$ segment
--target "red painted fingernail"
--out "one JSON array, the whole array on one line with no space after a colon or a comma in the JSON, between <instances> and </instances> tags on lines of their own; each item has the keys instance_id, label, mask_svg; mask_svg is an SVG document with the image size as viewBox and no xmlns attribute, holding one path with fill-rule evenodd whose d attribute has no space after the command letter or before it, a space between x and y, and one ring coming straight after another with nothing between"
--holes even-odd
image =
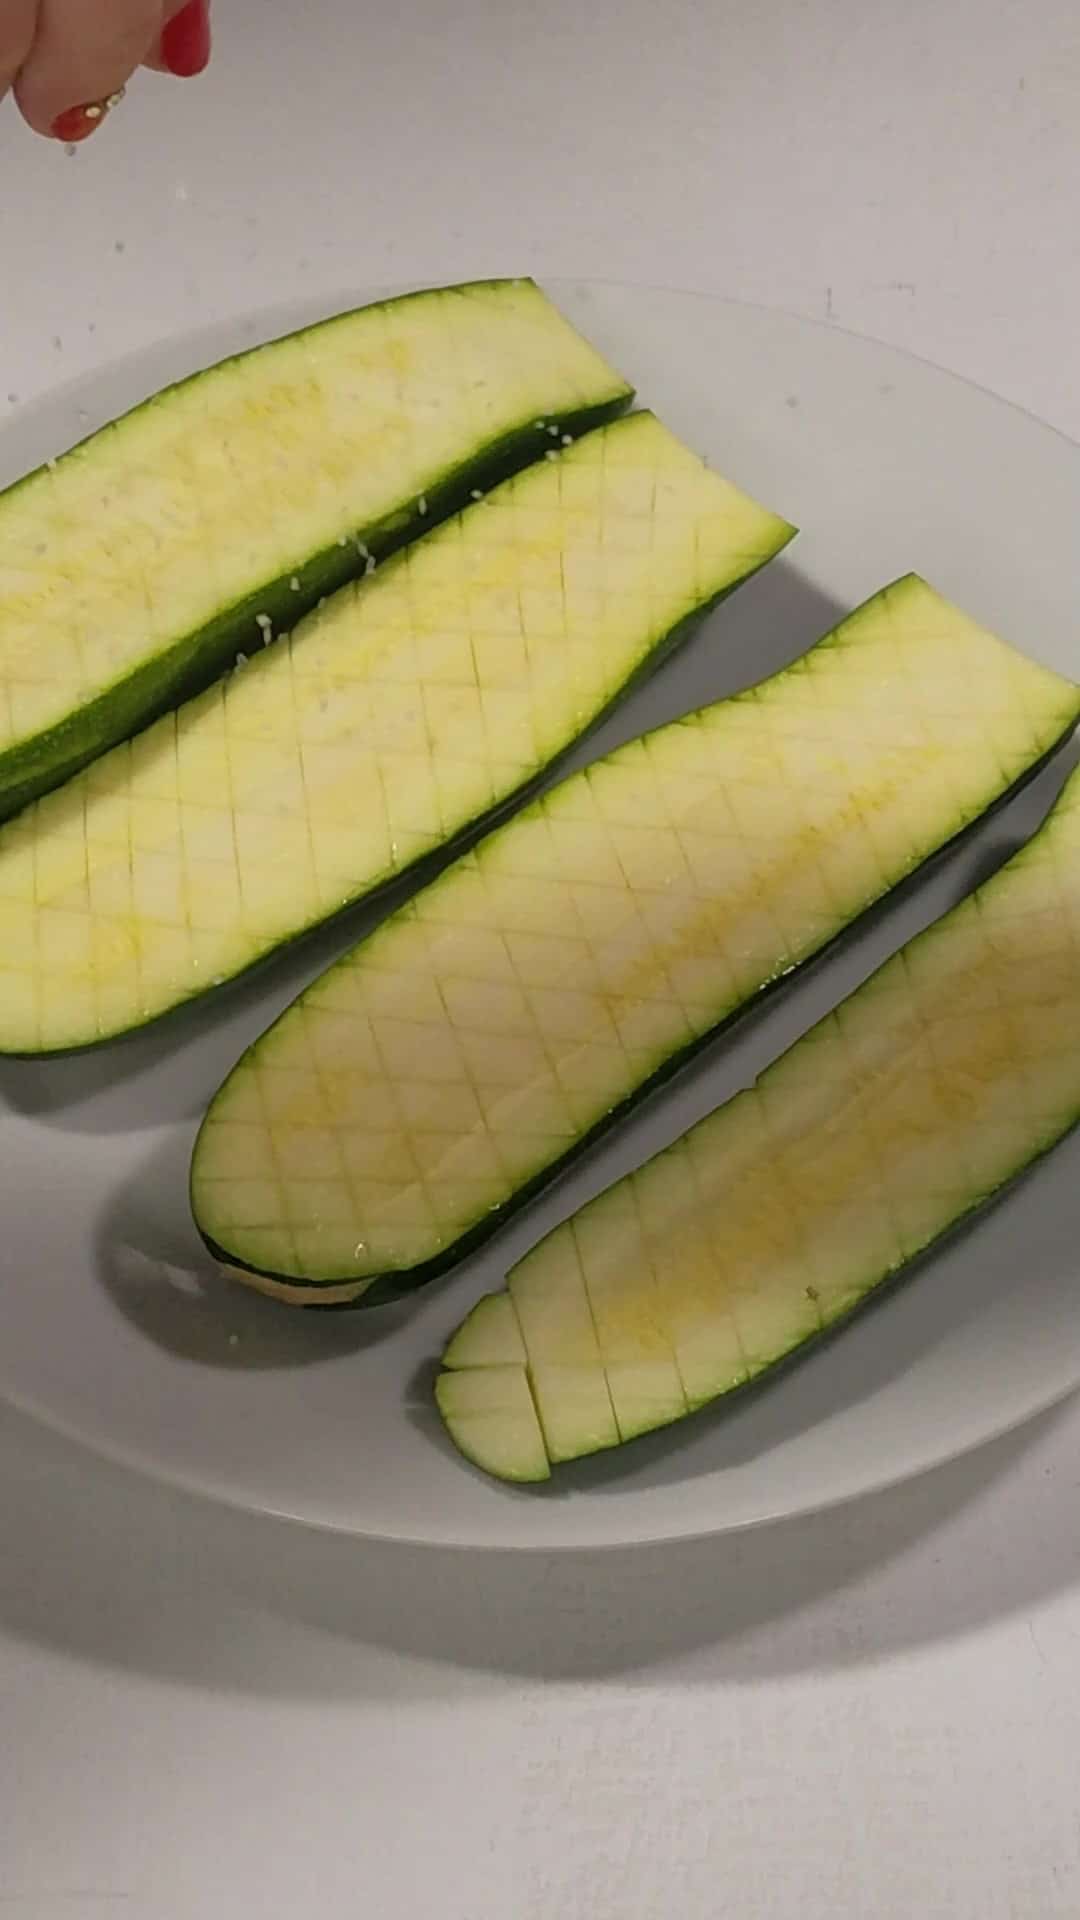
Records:
<instances>
[{"instance_id":1,"label":"red painted fingernail","mask_svg":"<svg viewBox=\"0 0 1080 1920\"><path fill-rule=\"evenodd\" d=\"M209 63L211 52L211 33L208 0L188 0L188 4L168 22L162 34L161 57L164 64L175 77L194 77L203 72Z\"/></svg>"},{"instance_id":2,"label":"red painted fingernail","mask_svg":"<svg viewBox=\"0 0 1080 1920\"><path fill-rule=\"evenodd\" d=\"M54 138L68 144L74 144L85 140L98 129L112 108L122 96L118 94L104 100L74 107L61 113L53 123L50 131Z\"/></svg>"}]
</instances>

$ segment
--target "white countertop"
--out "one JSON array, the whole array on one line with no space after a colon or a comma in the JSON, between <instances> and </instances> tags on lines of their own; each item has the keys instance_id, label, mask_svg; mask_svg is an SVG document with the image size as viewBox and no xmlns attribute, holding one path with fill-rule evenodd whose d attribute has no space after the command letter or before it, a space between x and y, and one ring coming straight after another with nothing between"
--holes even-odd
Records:
<instances>
[{"instance_id":1,"label":"white countertop","mask_svg":"<svg viewBox=\"0 0 1080 1920\"><path fill-rule=\"evenodd\" d=\"M714 1920L1076 1920L1080 1899L1076 1776L1080 1721L1080 1406L1074 1403L958 1465L835 1514L728 1541L584 1559L488 1559L367 1547L215 1510L118 1473L12 1415L0 1413L0 1913L4 1920L297 1920L421 1920ZM8 111L0 117L0 410L144 342L293 293L514 270L704 287L834 320L958 369L1080 436L1079 21L1070 0L916 0L890 10L844 0L762 0L739 11L694 0L555 0L362 10L344 1L219 0L219 58L197 89L140 78L110 128L73 158L24 138Z\"/></svg>"}]
</instances>

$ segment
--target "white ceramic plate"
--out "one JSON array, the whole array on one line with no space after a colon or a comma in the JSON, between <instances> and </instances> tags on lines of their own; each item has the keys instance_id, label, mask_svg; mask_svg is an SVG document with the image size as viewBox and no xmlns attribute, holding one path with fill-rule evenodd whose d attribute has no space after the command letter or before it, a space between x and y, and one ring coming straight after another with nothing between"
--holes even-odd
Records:
<instances>
[{"instance_id":1,"label":"white ceramic plate","mask_svg":"<svg viewBox=\"0 0 1080 1920\"><path fill-rule=\"evenodd\" d=\"M202 1106L238 1052L346 938L313 943L271 972L269 984L237 989L162 1030L85 1058L47 1064L0 1063L0 1394L106 1454L215 1498L361 1534L484 1547L584 1547L718 1532L831 1504L942 1462L1033 1414L1080 1382L1080 1135L1066 1144L973 1230L779 1384L618 1453L558 1474L546 1491L508 1490L486 1481L457 1458L434 1417L429 1387L440 1345L471 1303L550 1225L726 1097L1029 830L1056 793L1068 755L1035 788L735 1037L719 1044L465 1269L403 1307L349 1316L292 1313L220 1282L202 1252L186 1211L186 1161ZM577 284L552 289L573 318L638 381L642 397L716 465L804 528L792 552L737 596L590 744L589 754L776 669L886 579L914 567L1036 658L1080 677L1080 449L1010 406L940 371L825 325L687 294ZM317 316L297 305L151 352L58 395L0 432L2 483L174 376Z\"/></svg>"}]
</instances>

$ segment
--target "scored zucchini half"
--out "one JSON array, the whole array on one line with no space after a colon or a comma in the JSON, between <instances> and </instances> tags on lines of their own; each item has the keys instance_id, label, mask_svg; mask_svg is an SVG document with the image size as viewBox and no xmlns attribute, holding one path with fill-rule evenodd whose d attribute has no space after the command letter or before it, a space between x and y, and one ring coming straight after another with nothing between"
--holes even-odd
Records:
<instances>
[{"instance_id":1,"label":"scored zucchini half","mask_svg":"<svg viewBox=\"0 0 1080 1920\"><path fill-rule=\"evenodd\" d=\"M533 460L554 431L590 425L627 405L632 391L531 282L502 280L412 295L353 311L217 365L158 395L0 495L0 819L211 681L238 653L302 612L404 538L464 503L471 489Z\"/></svg>"},{"instance_id":2,"label":"scored zucchini half","mask_svg":"<svg viewBox=\"0 0 1080 1920\"><path fill-rule=\"evenodd\" d=\"M872 598L793 666L753 689L637 740L568 780L494 832L316 981L243 1058L213 1102L195 1148L193 1206L205 1239L231 1266L257 1270L250 1283L302 1305L373 1301L425 1281L474 1246L633 1100L778 978L806 960L1040 764L1080 714L1078 688L995 639L913 576Z\"/></svg>"},{"instance_id":3,"label":"scored zucchini half","mask_svg":"<svg viewBox=\"0 0 1080 1920\"><path fill-rule=\"evenodd\" d=\"M1080 1116L1080 777L1075 773L1042 831L989 881L901 951L772 1065L757 1081L546 1237L511 1273L507 1290L482 1300L449 1343L435 1396L460 1451L491 1474L511 1480L546 1479L552 1464L610 1447L672 1422L743 1385L853 1313L877 1289L1058 1142Z\"/></svg>"},{"instance_id":4,"label":"scored zucchini half","mask_svg":"<svg viewBox=\"0 0 1080 1920\"><path fill-rule=\"evenodd\" d=\"M110 753L0 829L0 1052L43 1053L93 1044L140 1025L247 969L270 952L443 848L530 782L609 706L696 614L766 562L791 537L792 529L716 475L647 413L604 426L520 474L314 611L291 638L259 652L243 669Z\"/></svg>"}]
</instances>

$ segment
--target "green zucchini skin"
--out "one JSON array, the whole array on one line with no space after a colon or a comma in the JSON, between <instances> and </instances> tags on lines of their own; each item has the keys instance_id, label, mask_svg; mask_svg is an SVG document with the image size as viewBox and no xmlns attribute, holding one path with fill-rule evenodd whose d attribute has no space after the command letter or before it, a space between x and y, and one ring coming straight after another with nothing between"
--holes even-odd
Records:
<instances>
[{"instance_id":1,"label":"green zucchini skin","mask_svg":"<svg viewBox=\"0 0 1080 1920\"><path fill-rule=\"evenodd\" d=\"M68 711L58 722L0 751L0 822L7 820L119 743L206 688L234 663L236 655L263 644L258 616L268 617L276 631L288 630L323 599L363 573L369 556L380 561L465 506L475 490L483 491L529 466L551 444L528 407L517 422L498 437L467 452L459 465L434 472L425 480L422 513L415 488L387 505L385 511L357 526L346 545L337 539L217 612L205 625L179 636L126 671L94 697ZM198 371L149 397L112 425L121 428L162 407L201 380L283 344L309 340L369 312L534 285L531 281L492 280L410 293L341 314ZM633 401L633 388L612 373L607 395L589 404L558 410L558 425L575 436L620 415ZM0 493L0 509L46 473L41 466ZM66 461L84 457L97 435L76 444L50 466L61 470Z\"/></svg>"},{"instance_id":2,"label":"green zucchini skin","mask_svg":"<svg viewBox=\"0 0 1080 1920\"><path fill-rule=\"evenodd\" d=\"M976 820L969 823L885 896L873 902L857 920L843 927L801 965L765 983L753 997L688 1046L668 1058L652 1076L584 1133L563 1157L520 1186L505 1204L495 1208L455 1241L445 1253L405 1271L378 1275L358 1298L349 1301L322 1303L316 1296L317 1283L311 1282L312 1298L294 1302L301 1312L348 1313L393 1304L453 1272L628 1118L647 1100L707 1049L747 1023L793 982L811 975L847 942L878 922L987 825L1054 761L1074 734L1072 727ZM248 1265L235 1251L222 1248L200 1225L199 1231L210 1254L223 1266L295 1287L295 1277ZM831 1338L831 1328L819 1338Z\"/></svg>"},{"instance_id":3,"label":"green zucchini skin","mask_svg":"<svg viewBox=\"0 0 1080 1920\"><path fill-rule=\"evenodd\" d=\"M337 541L297 568L222 612L214 621L181 639L48 731L10 751L0 759L0 822L10 818L118 744L201 692L235 664L236 655L263 645L257 615L268 615L276 631L285 631L364 570L355 541L343 549ZM528 466L536 458L538 436L532 418L525 425L490 448L481 460L443 475L426 489L427 515L419 515L415 494L396 503L381 520L358 531L357 539L378 563L465 507L474 490L486 491ZM576 436L621 415L632 396L559 416L567 431Z\"/></svg>"}]
</instances>

